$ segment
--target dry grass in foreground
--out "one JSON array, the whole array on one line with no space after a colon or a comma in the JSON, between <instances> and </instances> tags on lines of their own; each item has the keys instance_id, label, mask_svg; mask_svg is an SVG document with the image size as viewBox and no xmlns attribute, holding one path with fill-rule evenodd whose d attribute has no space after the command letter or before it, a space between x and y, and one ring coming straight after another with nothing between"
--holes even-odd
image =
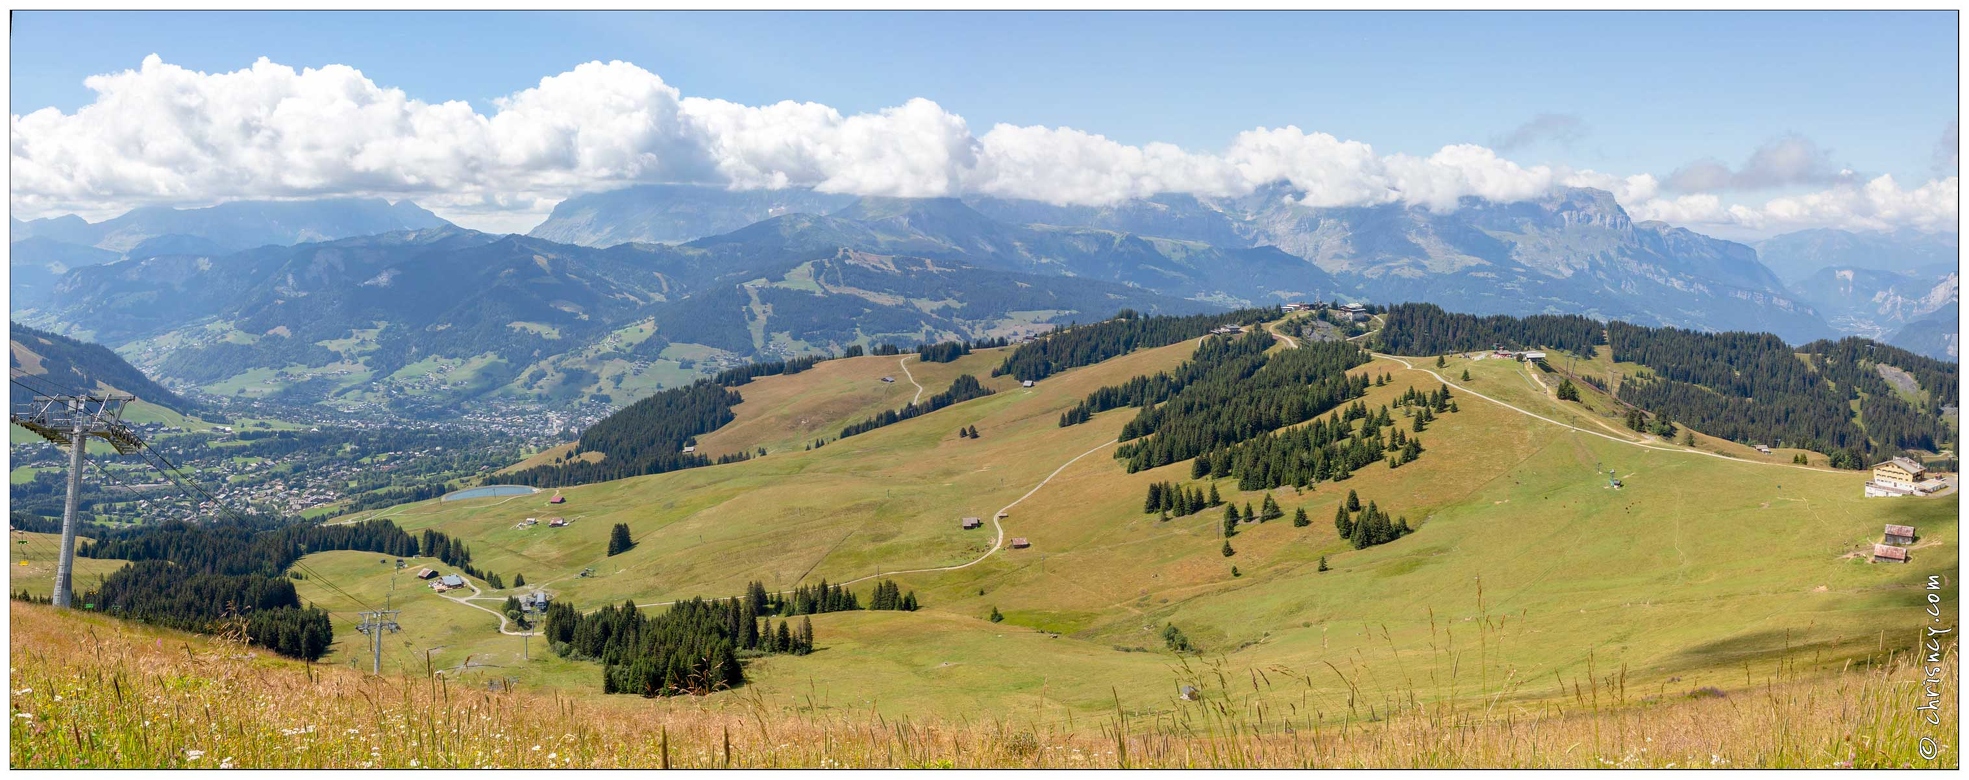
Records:
<instances>
[{"instance_id":1,"label":"dry grass in foreground","mask_svg":"<svg viewBox=\"0 0 1969 780\"><path fill-rule=\"evenodd\" d=\"M11 608L11 764L12 768L121 767L1337 767L1955 767L1956 703L1944 697L1937 728L1920 717L1923 682L1912 657L1898 657L1866 669L1811 679L1775 680L1748 690L1699 698L1620 703L1617 679L1597 681L1574 700L1533 710L1510 706L1416 707L1376 720L1281 720L1218 685L1174 715L1143 723L1119 714L1102 722L1036 729L1013 722L941 723L886 720L874 715L817 717L725 693L716 707L700 702L578 704L553 695L489 692L432 679L389 679L281 660L236 644L16 603ZM1931 687L1954 695L1956 654L1951 645L1942 660L1945 677ZM1941 754L1931 762L1917 753L1923 735L1940 741Z\"/></svg>"}]
</instances>

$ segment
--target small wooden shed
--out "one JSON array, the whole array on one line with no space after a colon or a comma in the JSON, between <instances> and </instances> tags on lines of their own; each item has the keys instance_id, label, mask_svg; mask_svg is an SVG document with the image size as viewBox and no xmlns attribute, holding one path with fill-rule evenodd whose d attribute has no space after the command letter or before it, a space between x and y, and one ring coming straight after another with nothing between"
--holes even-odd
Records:
<instances>
[{"instance_id":1,"label":"small wooden shed","mask_svg":"<svg viewBox=\"0 0 1969 780\"><path fill-rule=\"evenodd\" d=\"M1888 545L1908 545L1914 543L1916 536L1914 527L1906 525L1899 525L1889 524L1884 527L1883 542Z\"/></svg>"},{"instance_id":2,"label":"small wooden shed","mask_svg":"<svg viewBox=\"0 0 1969 780\"><path fill-rule=\"evenodd\" d=\"M548 527L563 527L567 525L567 521L563 518L559 517L550 517L547 521Z\"/></svg>"},{"instance_id":3,"label":"small wooden shed","mask_svg":"<svg viewBox=\"0 0 1969 780\"><path fill-rule=\"evenodd\" d=\"M1031 545L1025 537L1015 537L1010 540L1010 547L1014 549L1026 549Z\"/></svg>"},{"instance_id":4,"label":"small wooden shed","mask_svg":"<svg viewBox=\"0 0 1969 780\"><path fill-rule=\"evenodd\" d=\"M1000 511L996 516L997 519L1005 519L1009 517L1009 511Z\"/></svg>"},{"instance_id":5,"label":"small wooden shed","mask_svg":"<svg viewBox=\"0 0 1969 780\"><path fill-rule=\"evenodd\" d=\"M962 528L967 530L979 528L982 524L981 518L977 517L964 517L961 522Z\"/></svg>"},{"instance_id":6,"label":"small wooden shed","mask_svg":"<svg viewBox=\"0 0 1969 780\"><path fill-rule=\"evenodd\" d=\"M426 580L434 578L438 576L437 572L427 567L425 568L420 568L415 575L418 579Z\"/></svg>"},{"instance_id":7,"label":"small wooden shed","mask_svg":"<svg viewBox=\"0 0 1969 780\"><path fill-rule=\"evenodd\" d=\"M1908 562L1907 551L1903 548L1885 544L1874 544L1872 561L1877 563L1881 562L1904 563Z\"/></svg>"}]
</instances>

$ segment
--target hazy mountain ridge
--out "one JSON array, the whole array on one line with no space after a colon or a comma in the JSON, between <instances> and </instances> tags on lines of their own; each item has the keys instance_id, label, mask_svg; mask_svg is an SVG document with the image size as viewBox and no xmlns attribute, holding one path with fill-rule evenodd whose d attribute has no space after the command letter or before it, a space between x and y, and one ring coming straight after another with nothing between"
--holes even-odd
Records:
<instances>
[{"instance_id":1,"label":"hazy mountain ridge","mask_svg":"<svg viewBox=\"0 0 1969 780\"><path fill-rule=\"evenodd\" d=\"M866 251L964 259L980 266L1028 273L1084 276L1143 287L1160 293L1238 305L1337 295L1378 301L1429 300L1459 310L1492 313L1580 312L1641 322L1716 330L1768 330L1800 342L1835 334L1761 262L1753 248L1659 223L1634 223L1608 192L1575 188L1519 203L1491 203L1468 197L1454 210L1440 213L1398 204L1331 209L1298 206L1299 193L1279 184L1238 198L1210 199L1171 194L1095 208L986 197L910 199L862 198L823 217L807 213L783 215L732 233L756 240L759 232L779 232L789 244L850 246ZM657 211L678 200L681 188L669 187L645 199L644 206ZM635 200L638 192L618 191L616 199ZM722 202L730 196L713 192L706 197ZM613 236L619 229L590 228Z\"/></svg>"},{"instance_id":2,"label":"hazy mountain ridge","mask_svg":"<svg viewBox=\"0 0 1969 780\"><path fill-rule=\"evenodd\" d=\"M86 391L106 387L134 395L145 401L183 413L195 410L195 405L158 384L108 348L10 322L10 368L25 374L42 378L55 389ZM16 384L9 391L13 403L20 403L29 399L35 392Z\"/></svg>"}]
</instances>

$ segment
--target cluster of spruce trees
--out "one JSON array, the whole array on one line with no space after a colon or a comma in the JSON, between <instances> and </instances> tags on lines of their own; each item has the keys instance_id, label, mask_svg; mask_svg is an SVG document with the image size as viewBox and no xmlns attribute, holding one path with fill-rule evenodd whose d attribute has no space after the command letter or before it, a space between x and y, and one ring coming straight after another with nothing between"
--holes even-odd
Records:
<instances>
[{"instance_id":1,"label":"cluster of spruce trees","mask_svg":"<svg viewBox=\"0 0 1969 780\"><path fill-rule=\"evenodd\" d=\"M1306 488L1327 481L1345 481L1356 471L1384 458L1395 468L1419 458L1424 450L1420 439L1395 426L1388 406L1371 413L1358 401L1343 410L1301 426L1258 434L1247 441L1200 456L1192 462L1192 477L1237 477L1240 490L1270 489L1288 485ZM1413 413L1417 421L1430 412L1425 408Z\"/></svg>"},{"instance_id":2,"label":"cluster of spruce trees","mask_svg":"<svg viewBox=\"0 0 1969 780\"><path fill-rule=\"evenodd\" d=\"M871 597L869 606L869 610L908 611L916 611L919 606L913 591L903 592L895 582L887 580L878 583Z\"/></svg>"},{"instance_id":3,"label":"cluster of spruce trees","mask_svg":"<svg viewBox=\"0 0 1969 780\"><path fill-rule=\"evenodd\" d=\"M1208 496L1199 488L1188 488L1168 482L1160 482L1149 485L1143 513L1150 514L1161 513L1165 518L1189 516L1205 509L1219 506L1224 503L1215 484L1211 484Z\"/></svg>"},{"instance_id":4,"label":"cluster of spruce trees","mask_svg":"<svg viewBox=\"0 0 1969 780\"><path fill-rule=\"evenodd\" d=\"M1835 467L1861 468L1871 461L1915 450L1934 450L1953 445L1955 437L1946 425L1934 396L1920 405L1908 403L1879 375L1877 365L1898 366L1926 380L1921 387L1955 388L1957 379L1953 366L1862 339L1814 342L1796 350L1770 334L1707 333L1671 328L1651 328L1616 322L1608 324L1608 339L1614 360L1642 364L1654 374L1622 382L1620 399L1648 411L1655 420L1647 429L1664 428L1669 418L1713 436L1746 443L1757 442L1815 450L1827 454ZM1861 401L1857 420L1851 402Z\"/></svg>"},{"instance_id":5,"label":"cluster of spruce trees","mask_svg":"<svg viewBox=\"0 0 1969 780\"><path fill-rule=\"evenodd\" d=\"M1224 515L1222 531L1225 540L1238 534L1238 524L1262 523L1281 518L1284 513L1271 494L1267 493L1264 497L1261 510L1254 510L1247 500L1241 513L1236 504L1228 504Z\"/></svg>"},{"instance_id":6,"label":"cluster of spruce trees","mask_svg":"<svg viewBox=\"0 0 1969 780\"><path fill-rule=\"evenodd\" d=\"M906 420L944 408L957 403L994 394L992 390L983 386L975 377L969 374L963 374L955 378L949 388L928 398L921 405L912 401L899 410L885 410L882 414L845 427L838 438L845 438Z\"/></svg>"},{"instance_id":7,"label":"cluster of spruce trees","mask_svg":"<svg viewBox=\"0 0 1969 780\"><path fill-rule=\"evenodd\" d=\"M1489 349L1496 345L1517 349L1545 347L1581 354L1591 354L1592 348L1603 341L1601 324L1590 318L1577 315L1535 315L1521 318L1501 315L1483 317L1446 311L1436 305L1424 303L1403 303L1388 307L1382 328L1374 338L1385 352L1401 355L1433 355Z\"/></svg>"},{"instance_id":8,"label":"cluster of spruce trees","mask_svg":"<svg viewBox=\"0 0 1969 780\"><path fill-rule=\"evenodd\" d=\"M920 361L935 363L949 363L969 354L974 350L996 348L1009 346L1010 339L1003 337L961 341L950 341L920 345L917 349Z\"/></svg>"},{"instance_id":9,"label":"cluster of spruce trees","mask_svg":"<svg viewBox=\"0 0 1969 780\"><path fill-rule=\"evenodd\" d=\"M1063 414L1060 421L1061 428L1086 422L1095 414L1113 409L1128 407L1145 408L1164 402L1190 384L1221 375L1248 375L1265 365L1273 341L1264 334L1254 332L1237 338L1213 338L1204 340L1187 361L1172 372L1167 371L1147 376L1136 376L1121 384L1102 387L1092 392L1077 405Z\"/></svg>"},{"instance_id":10,"label":"cluster of spruce trees","mask_svg":"<svg viewBox=\"0 0 1969 780\"><path fill-rule=\"evenodd\" d=\"M1368 361L1369 356L1350 342L1320 342L1265 355L1260 349L1271 342L1269 334L1255 332L1231 341L1236 347L1194 358L1164 380L1151 380L1149 387L1165 382L1176 389L1158 403L1154 392L1125 400L1146 403L1119 435L1125 443L1116 453L1131 473L1197 457L1244 442L1282 427L1306 421L1365 393L1370 381L1365 375L1349 376L1347 370Z\"/></svg>"},{"instance_id":11,"label":"cluster of spruce trees","mask_svg":"<svg viewBox=\"0 0 1969 780\"><path fill-rule=\"evenodd\" d=\"M78 556L129 560L134 563L106 577L96 589L82 595L82 600L109 614L176 629L208 632L224 630L224 621L241 617L249 639L278 653L312 661L326 651L333 637L326 611L302 607L291 580L281 574L303 555L330 550L358 550L399 557L442 552L454 561L470 560L464 546L435 531L426 531L423 543L386 519L334 526L283 523L265 520L227 520L204 525L174 522L107 533L101 540L78 547Z\"/></svg>"},{"instance_id":12,"label":"cluster of spruce trees","mask_svg":"<svg viewBox=\"0 0 1969 780\"><path fill-rule=\"evenodd\" d=\"M1282 311L1276 308L1253 308L1220 313L1185 316L1143 316L1130 309L1122 310L1113 318L1100 322L1057 329L1019 347L992 373L992 377L1008 375L1023 381L1037 381L1064 370L1094 364L1140 349L1164 346L1206 335L1213 329L1229 325L1251 325L1279 317Z\"/></svg>"},{"instance_id":13,"label":"cluster of spruce trees","mask_svg":"<svg viewBox=\"0 0 1969 780\"><path fill-rule=\"evenodd\" d=\"M540 487L559 487L605 481L711 465L714 461L702 455L682 452L682 448L699 435L711 432L736 418L731 407L743 401L739 393L709 380L702 380L687 386L660 391L615 413L583 431L574 453L598 452L605 456L600 462L576 460L530 468L511 475L512 482Z\"/></svg>"},{"instance_id":14,"label":"cluster of spruce trees","mask_svg":"<svg viewBox=\"0 0 1969 780\"><path fill-rule=\"evenodd\" d=\"M603 665L603 693L630 693L649 697L710 692L738 687L744 683L744 674L738 659L739 651L792 652L794 643L784 623L779 628L790 636L786 649L777 649L777 636L748 613L750 604L740 599L716 601L694 599L677 603L661 614L646 617L631 600L584 615L562 601L553 603L545 611L543 633L551 648L562 658L598 661ZM762 648L761 635L774 635L774 649Z\"/></svg>"},{"instance_id":15,"label":"cluster of spruce trees","mask_svg":"<svg viewBox=\"0 0 1969 780\"><path fill-rule=\"evenodd\" d=\"M756 615L795 616L864 609L858 597L844 585L832 585L823 580L813 586L797 586L792 592L768 592L760 582L752 582L748 586L744 599ZM877 583L869 609L914 611L919 605L913 591L902 593L895 582L886 579Z\"/></svg>"},{"instance_id":16,"label":"cluster of spruce trees","mask_svg":"<svg viewBox=\"0 0 1969 780\"><path fill-rule=\"evenodd\" d=\"M778 360L755 362L721 371L713 376L711 382L722 386L733 387L745 385L755 378L764 376L797 374L810 369L820 362L837 359L835 355L828 353ZM859 357L863 350L859 345L850 347L842 357Z\"/></svg>"},{"instance_id":17,"label":"cluster of spruce trees","mask_svg":"<svg viewBox=\"0 0 1969 780\"><path fill-rule=\"evenodd\" d=\"M1372 501L1363 508L1355 491L1350 490L1347 499L1336 508L1335 527L1341 538L1347 539L1356 550L1392 541L1413 532L1404 517L1392 519Z\"/></svg>"}]
</instances>

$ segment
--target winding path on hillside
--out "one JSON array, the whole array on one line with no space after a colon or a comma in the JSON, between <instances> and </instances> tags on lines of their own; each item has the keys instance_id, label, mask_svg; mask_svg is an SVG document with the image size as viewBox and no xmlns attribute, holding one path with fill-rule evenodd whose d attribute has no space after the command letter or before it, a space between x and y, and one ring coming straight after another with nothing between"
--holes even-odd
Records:
<instances>
[{"instance_id":1,"label":"winding path on hillside","mask_svg":"<svg viewBox=\"0 0 1969 780\"><path fill-rule=\"evenodd\" d=\"M909 380L916 388L916 392L910 403L914 405L920 398L921 394L924 390L923 386L918 383L914 379L907 366L907 362L910 356L905 355L899 359L899 366Z\"/></svg>"},{"instance_id":2,"label":"winding path on hillside","mask_svg":"<svg viewBox=\"0 0 1969 780\"><path fill-rule=\"evenodd\" d=\"M467 586L472 589L474 595L467 597L455 597L441 593L437 594L441 597L459 604L491 614L498 618L500 622L499 631L503 634L513 636L538 636L542 632L536 631L515 631L507 629L511 619L502 613L470 602L475 599L498 600L503 603L504 599L483 596L478 586L466 579Z\"/></svg>"},{"instance_id":3,"label":"winding path on hillside","mask_svg":"<svg viewBox=\"0 0 1969 780\"><path fill-rule=\"evenodd\" d=\"M1010 510L1037 493L1068 467L1087 456L1116 444L1119 440L1111 440L1088 450L1063 463L1023 495L992 514L995 536L992 547L974 559L964 563L947 566L900 570L879 573L835 583L842 586L854 584L878 578L909 574L942 572L960 570L979 564L1004 547L1005 532L999 520L999 514L1008 514ZM637 603L638 607L666 606L676 602Z\"/></svg>"},{"instance_id":4,"label":"winding path on hillside","mask_svg":"<svg viewBox=\"0 0 1969 780\"><path fill-rule=\"evenodd\" d=\"M1640 448L1662 452L1696 454L1739 463L1805 470L1822 473L1849 473L1844 471L1794 464L1775 463L1743 459L1692 448L1658 445L1635 441L1584 428L1543 416L1452 382L1445 377L1428 368L1418 368L1404 358L1376 352L1369 352L1375 357L1389 359L1403 364L1407 369L1426 373L1448 386L1524 415L1564 428Z\"/></svg>"}]
</instances>

